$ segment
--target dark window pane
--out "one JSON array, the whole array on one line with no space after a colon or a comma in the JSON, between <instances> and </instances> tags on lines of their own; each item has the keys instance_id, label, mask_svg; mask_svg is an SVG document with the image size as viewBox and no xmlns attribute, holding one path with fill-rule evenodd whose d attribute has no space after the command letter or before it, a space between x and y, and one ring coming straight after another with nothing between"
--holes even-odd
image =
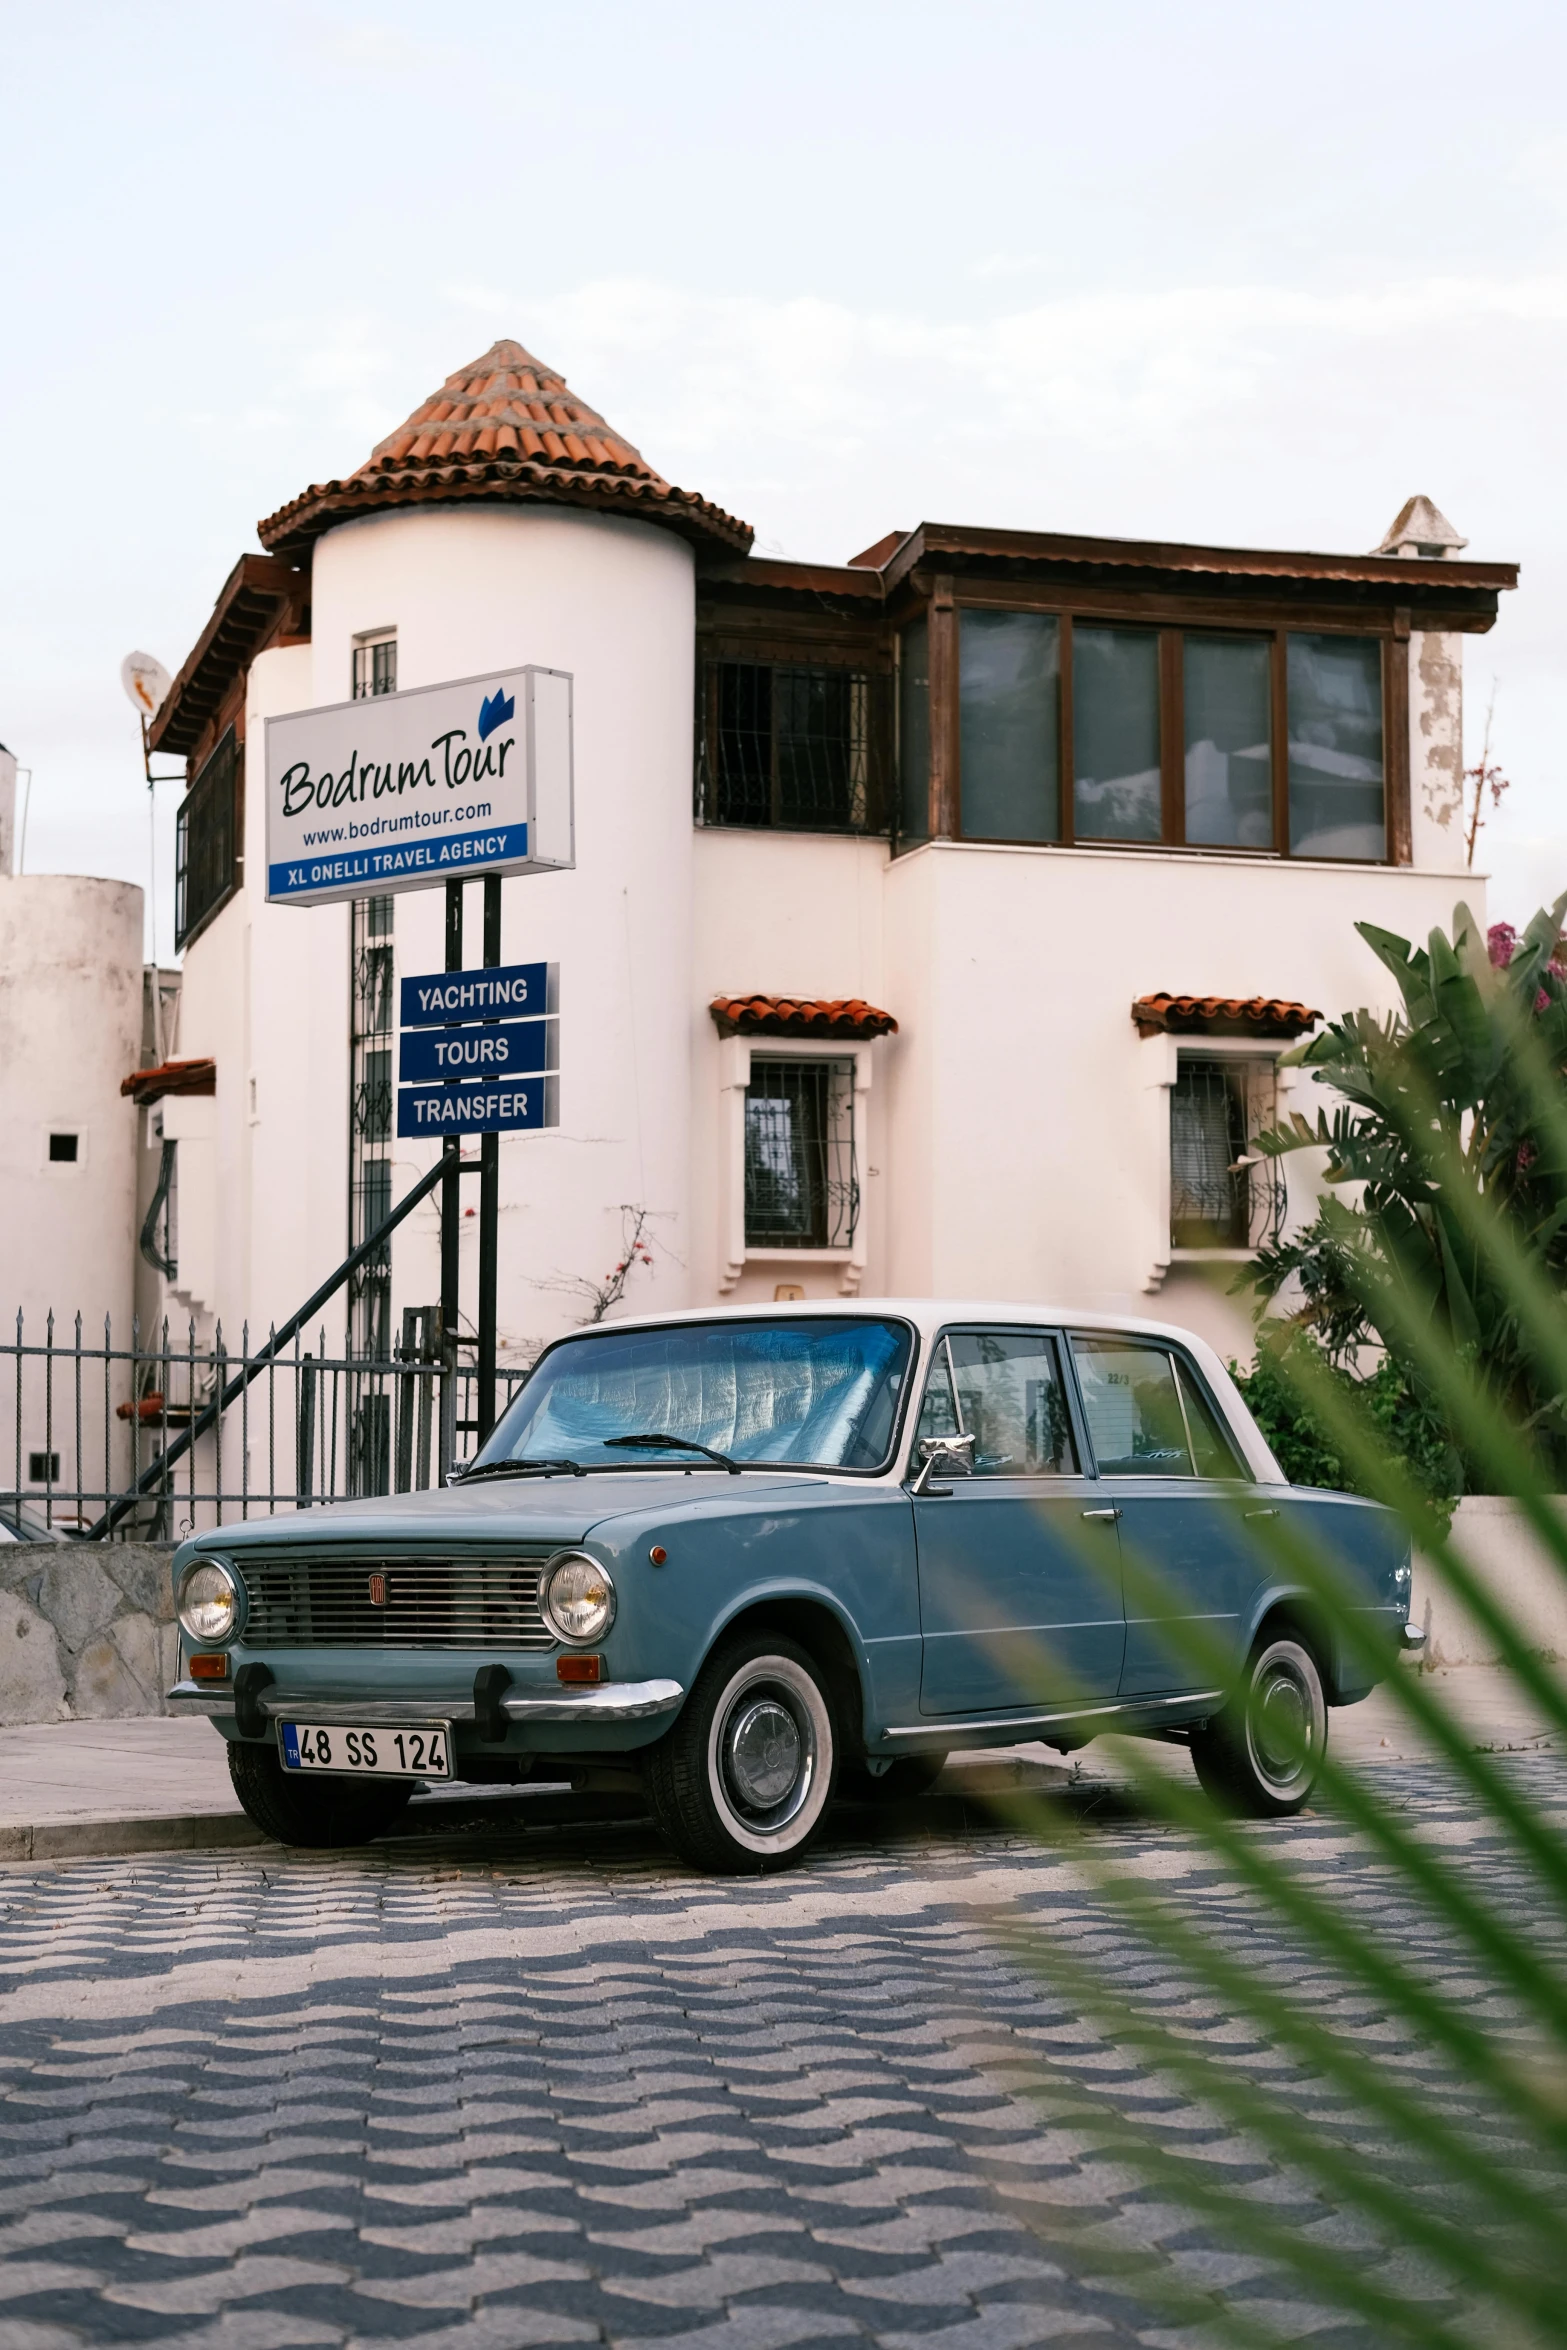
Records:
<instances>
[{"instance_id":1,"label":"dark window pane","mask_svg":"<svg viewBox=\"0 0 1567 2350\"><path fill-rule=\"evenodd\" d=\"M760 664L721 663L718 674L717 817L720 823L764 826L772 821L772 670Z\"/></svg>"},{"instance_id":2,"label":"dark window pane","mask_svg":"<svg viewBox=\"0 0 1567 2350\"><path fill-rule=\"evenodd\" d=\"M1268 848L1273 846L1271 755L1270 645L1265 639L1188 634L1184 641L1185 837L1190 844Z\"/></svg>"},{"instance_id":3,"label":"dark window pane","mask_svg":"<svg viewBox=\"0 0 1567 2350\"><path fill-rule=\"evenodd\" d=\"M1074 803L1076 832L1084 838L1157 841L1162 835L1158 639L1153 631L1077 626L1073 632Z\"/></svg>"},{"instance_id":4,"label":"dark window pane","mask_svg":"<svg viewBox=\"0 0 1567 2350\"><path fill-rule=\"evenodd\" d=\"M1378 641L1350 637L1294 635L1288 639L1288 754L1291 851L1297 854L1379 861L1385 854L1381 649Z\"/></svg>"},{"instance_id":5,"label":"dark window pane","mask_svg":"<svg viewBox=\"0 0 1567 2350\"><path fill-rule=\"evenodd\" d=\"M1234 1477L1246 1474L1231 1441L1187 1364L1177 1360L1177 1373L1187 1416L1188 1430L1198 1475L1205 1477Z\"/></svg>"},{"instance_id":6,"label":"dark window pane","mask_svg":"<svg viewBox=\"0 0 1567 2350\"><path fill-rule=\"evenodd\" d=\"M1194 1473L1173 1359L1163 1347L1138 1342L1077 1338L1073 1343L1085 1411L1099 1470L1104 1475L1190 1476Z\"/></svg>"},{"instance_id":7,"label":"dark window pane","mask_svg":"<svg viewBox=\"0 0 1567 2350\"><path fill-rule=\"evenodd\" d=\"M1244 1067L1232 1061L1181 1057L1171 1097L1171 1239L1178 1248L1246 1247L1250 1224L1249 1170L1236 1166L1247 1147L1247 1075Z\"/></svg>"},{"instance_id":8,"label":"dark window pane","mask_svg":"<svg viewBox=\"0 0 1567 2350\"><path fill-rule=\"evenodd\" d=\"M922 619L905 628L901 639L899 753L899 834L903 841L920 841L929 836L930 734L928 623Z\"/></svg>"},{"instance_id":9,"label":"dark window pane","mask_svg":"<svg viewBox=\"0 0 1567 2350\"><path fill-rule=\"evenodd\" d=\"M748 1245L764 1247L846 1247L852 1244L859 1209L854 1127L853 1062L754 1059L745 1105L745 1235Z\"/></svg>"},{"instance_id":10,"label":"dark window pane","mask_svg":"<svg viewBox=\"0 0 1567 2350\"><path fill-rule=\"evenodd\" d=\"M242 755L231 727L203 767L177 813L176 830L175 944L181 948L192 933L239 886L238 785Z\"/></svg>"},{"instance_id":11,"label":"dark window pane","mask_svg":"<svg viewBox=\"0 0 1567 2350\"><path fill-rule=\"evenodd\" d=\"M960 617L960 700L962 831L968 837L1051 842L1059 837L1059 624L1054 618L1029 613L964 609Z\"/></svg>"},{"instance_id":12,"label":"dark window pane","mask_svg":"<svg viewBox=\"0 0 1567 2350\"><path fill-rule=\"evenodd\" d=\"M869 682L865 674L844 668L720 662L717 669L717 739L703 750L712 767L703 783L712 822L745 826L784 826L834 830L863 828L867 819Z\"/></svg>"},{"instance_id":13,"label":"dark window pane","mask_svg":"<svg viewBox=\"0 0 1567 2350\"><path fill-rule=\"evenodd\" d=\"M778 823L791 826L841 828L851 824L853 780L851 772L854 688L864 684L849 671L837 669L779 668L774 674L774 706L777 735Z\"/></svg>"}]
</instances>

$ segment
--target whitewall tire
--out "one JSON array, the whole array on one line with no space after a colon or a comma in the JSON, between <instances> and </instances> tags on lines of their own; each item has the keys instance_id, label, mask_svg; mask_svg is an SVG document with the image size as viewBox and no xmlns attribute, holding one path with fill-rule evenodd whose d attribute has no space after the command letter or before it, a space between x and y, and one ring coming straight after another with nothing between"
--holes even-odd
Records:
<instances>
[{"instance_id":1,"label":"whitewall tire","mask_svg":"<svg viewBox=\"0 0 1567 2350\"><path fill-rule=\"evenodd\" d=\"M1317 1779L1327 1745L1327 1709L1320 1669L1309 1647L1294 1634L1264 1635L1252 1650L1243 1681L1221 1714L1191 1736L1191 1747L1199 1780L1209 1795L1225 1809L1258 1818L1289 1816L1305 1804Z\"/></svg>"},{"instance_id":2,"label":"whitewall tire","mask_svg":"<svg viewBox=\"0 0 1567 2350\"><path fill-rule=\"evenodd\" d=\"M674 1726L645 1757L644 1770L657 1823L682 1856L703 1869L724 1873L764 1872L788 1866L802 1857L820 1828L832 1796L839 1747L832 1704L821 1669L805 1651L781 1635L763 1632L722 1643L708 1660Z\"/></svg>"}]
</instances>

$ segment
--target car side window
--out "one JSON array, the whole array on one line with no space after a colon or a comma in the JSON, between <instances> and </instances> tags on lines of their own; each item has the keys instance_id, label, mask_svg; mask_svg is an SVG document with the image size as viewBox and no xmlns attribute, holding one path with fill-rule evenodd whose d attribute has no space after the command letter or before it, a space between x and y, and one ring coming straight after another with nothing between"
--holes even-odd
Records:
<instances>
[{"instance_id":1,"label":"car side window","mask_svg":"<svg viewBox=\"0 0 1567 2350\"><path fill-rule=\"evenodd\" d=\"M1206 1478L1244 1478L1248 1473L1237 1457L1234 1446L1188 1364L1177 1359L1177 1374L1187 1417L1188 1433L1198 1476Z\"/></svg>"},{"instance_id":2,"label":"car side window","mask_svg":"<svg viewBox=\"0 0 1567 2350\"><path fill-rule=\"evenodd\" d=\"M1072 1342L1087 1421L1101 1475L1196 1476L1176 1361L1170 1351L1154 1342L1106 1337L1075 1336Z\"/></svg>"},{"instance_id":3,"label":"car side window","mask_svg":"<svg viewBox=\"0 0 1567 2350\"><path fill-rule=\"evenodd\" d=\"M1055 1340L1042 1333L986 1330L950 1333L939 1345L928 1382L918 1436L973 1435L972 1474L1015 1477L1074 1474L1077 1464Z\"/></svg>"}]
</instances>

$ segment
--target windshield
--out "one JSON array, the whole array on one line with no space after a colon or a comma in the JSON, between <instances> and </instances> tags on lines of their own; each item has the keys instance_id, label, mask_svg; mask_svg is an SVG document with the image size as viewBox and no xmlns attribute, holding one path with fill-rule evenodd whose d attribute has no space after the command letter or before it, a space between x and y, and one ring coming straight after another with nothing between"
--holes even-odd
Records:
<instances>
[{"instance_id":1,"label":"windshield","mask_svg":"<svg viewBox=\"0 0 1567 2350\"><path fill-rule=\"evenodd\" d=\"M889 1455L914 1341L908 1326L884 1320L833 1317L687 1325L586 1336L561 1343L545 1355L478 1457L481 1463L548 1458L604 1468L703 1467L695 1455L673 1449L614 1450L606 1439L655 1433L707 1446L739 1462L867 1471L882 1467Z\"/></svg>"}]
</instances>

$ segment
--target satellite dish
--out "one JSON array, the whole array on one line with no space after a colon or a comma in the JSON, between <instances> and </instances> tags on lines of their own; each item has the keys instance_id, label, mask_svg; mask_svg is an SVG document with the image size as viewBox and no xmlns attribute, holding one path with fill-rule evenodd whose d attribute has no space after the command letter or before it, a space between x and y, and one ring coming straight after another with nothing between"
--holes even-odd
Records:
<instances>
[{"instance_id":1,"label":"satellite dish","mask_svg":"<svg viewBox=\"0 0 1567 2350\"><path fill-rule=\"evenodd\" d=\"M123 688L145 723L154 718L167 695L172 681L164 665L153 656L134 650L122 660L120 672Z\"/></svg>"}]
</instances>

